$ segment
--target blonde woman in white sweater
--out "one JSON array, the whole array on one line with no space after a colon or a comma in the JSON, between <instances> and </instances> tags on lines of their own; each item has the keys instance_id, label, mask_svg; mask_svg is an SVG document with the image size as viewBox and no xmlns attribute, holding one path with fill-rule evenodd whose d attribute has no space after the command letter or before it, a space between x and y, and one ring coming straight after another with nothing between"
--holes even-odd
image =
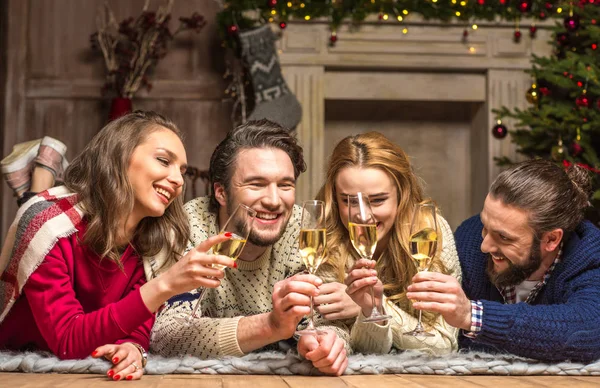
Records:
<instances>
[{"instance_id":1,"label":"blonde woman in white sweater","mask_svg":"<svg viewBox=\"0 0 600 388\"><path fill-rule=\"evenodd\" d=\"M351 345L354 351L364 353L388 353L392 348L421 350L436 355L445 354L457 349L457 330L446 323L440 315L423 312L423 322L426 330L435 336L425 338L402 335L414 328L417 322L418 312L406 296L406 290L416 272L408 246L410 219L414 205L424 199L421 184L413 171L408 158L402 149L376 131L344 138L335 148L328 165L326 182L317 197L326 202L326 208L329 257L318 275L330 284L323 284L320 295L314 299L318 310L325 318L347 320L353 323L351 331ZM368 195L377 222L378 241L373 261L359 258L350 243L347 229L348 219L347 195L361 192ZM438 254L434 258L431 270L451 275L461 280L461 271L451 230L446 221L440 216L438 221L441 229ZM373 309L369 286L375 286L376 301L392 318L385 322L365 323L360 320Z\"/></svg>"}]
</instances>

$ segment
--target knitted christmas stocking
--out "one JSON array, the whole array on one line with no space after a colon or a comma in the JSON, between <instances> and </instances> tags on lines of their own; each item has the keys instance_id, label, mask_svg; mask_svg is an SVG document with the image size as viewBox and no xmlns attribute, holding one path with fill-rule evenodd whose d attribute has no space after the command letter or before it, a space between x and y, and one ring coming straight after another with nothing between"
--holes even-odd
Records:
<instances>
[{"instance_id":1,"label":"knitted christmas stocking","mask_svg":"<svg viewBox=\"0 0 600 388\"><path fill-rule=\"evenodd\" d=\"M283 78L274 42L276 38L268 24L259 28L245 32L241 32L239 36L242 46L242 56L248 67L255 95L255 107L248 119L253 120L265 118L277 123L289 129L294 129L301 119L302 111L300 104L296 98L289 90Z\"/></svg>"}]
</instances>

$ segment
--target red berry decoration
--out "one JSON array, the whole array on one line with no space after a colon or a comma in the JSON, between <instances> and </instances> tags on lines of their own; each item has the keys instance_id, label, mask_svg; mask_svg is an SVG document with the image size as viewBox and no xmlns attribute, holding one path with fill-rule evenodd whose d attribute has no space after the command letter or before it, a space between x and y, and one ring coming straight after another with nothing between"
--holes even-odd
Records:
<instances>
[{"instance_id":1,"label":"red berry decoration","mask_svg":"<svg viewBox=\"0 0 600 388\"><path fill-rule=\"evenodd\" d=\"M545 8L548 10L552 10L553 6L553 4L549 2L546 2L545 4Z\"/></svg>"},{"instance_id":2,"label":"red berry decoration","mask_svg":"<svg viewBox=\"0 0 600 388\"><path fill-rule=\"evenodd\" d=\"M506 0L499 0L500 4L504 5L508 5L508 1Z\"/></svg>"},{"instance_id":3,"label":"red berry decoration","mask_svg":"<svg viewBox=\"0 0 600 388\"><path fill-rule=\"evenodd\" d=\"M543 11L542 10L539 14L539 18L542 20L545 20L547 18L547 14Z\"/></svg>"},{"instance_id":4,"label":"red berry decoration","mask_svg":"<svg viewBox=\"0 0 600 388\"><path fill-rule=\"evenodd\" d=\"M492 135L497 139L501 139L505 138L508 133L507 127L505 125L501 124L496 124L492 129Z\"/></svg>"},{"instance_id":5,"label":"red berry decoration","mask_svg":"<svg viewBox=\"0 0 600 388\"><path fill-rule=\"evenodd\" d=\"M536 26L532 25L531 27L530 25L529 32L530 30L530 35L532 38L536 36L537 28Z\"/></svg>"},{"instance_id":6,"label":"red berry decoration","mask_svg":"<svg viewBox=\"0 0 600 388\"><path fill-rule=\"evenodd\" d=\"M598 47L599 46L595 43L594 42L591 46L592 51L593 50L596 50Z\"/></svg>"},{"instance_id":7,"label":"red berry decoration","mask_svg":"<svg viewBox=\"0 0 600 388\"><path fill-rule=\"evenodd\" d=\"M575 142L571 144L571 152L573 156L578 156L583 150L583 148L579 143Z\"/></svg>"},{"instance_id":8,"label":"red berry decoration","mask_svg":"<svg viewBox=\"0 0 600 388\"><path fill-rule=\"evenodd\" d=\"M539 90L541 94L545 96L549 96L551 93L550 89L547 87L540 87Z\"/></svg>"},{"instance_id":9,"label":"red berry decoration","mask_svg":"<svg viewBox=\"0 0 600 388\"><path fill-rule=\"evenodd\" d=\"M566 33L558 33L556 36L557 41L559 44L564 46L569 44L570 40L570 38L568 34Z\"/></svg>"},{"instance_id":10,"label":"red berry decoration","mask_svg":"<svg viewBox=\"0 0 600 388\"><path fill-rule=\"evenodd\" d=\"M231 25L227 28L229 35L233 36L234 35L238 32L238 27L235 25Z\"/></svg>"},{"instance_id":11,"label":"red berry decoration","mask_svg":"<svg viewBox=\"0 0 600 388\"><path fill-rule=\"evenodd\" d=\"M337 35L334 33L332 33L330 37L330 40L331 44L335 44L336 43L338 38L337 39Z\"/></svg>"},{"instance_id":12,"label":"red berry decoration","mask_svg":"<svg viewBox=\"0 0 600 388\"><path fill-rule=\"evenodd\" d=\"M531 9L531 5L532 7L531 1L520 0L518 3L518 9L523 13L529 12Z\"/></svg>"},{"instance_id":13,"label":"red berry decoration","mask_svg":"<svg viewBox=\"0 0 600 388\"><path fill-rule=\"evenodd\" d=\"M590 100L588 96L585 93L576 98L576 105L581 108L588 108L590 104Z\"/></svg>"},{"instance_id":14,"label":"red berry decoration","mask_svg":"<svg viewBox=\"0 0 600 388\"><path fill-rule=\"evenodd\" d=\"M383 14L381 13L379 13L378 18L380 21L383 20Z\"/></svg>"},{"instance_id":15,"label":"red berry decoration","mask_svg":"<svg viewBox=\"0 0 600 388\"><path fill-rule=\"evenodd\" d=\"M277 4L277 0L268 0L268 3L269 7L274 8L275 8Z\"/></svg>"},{"instance_id":16,"label":"red berry decoration","mask_svg":"<svg viewBox=\"0 0 600 388\"><path fill-rule=\"evenodd\" d=\"M479 0L477 1L479 5L484 5L485 4L485 0Z\"/></svg>"},{"instance_id":17,"label":"red berry decoration","mask_svg":"<svg viewBox=\"0 0 600 388\"><path fill-rule=\"evenodd\" d=\"M519 30L516 30L514 33L514 41L518 43L518 41L519 43L522 35L522 34Z\"/></svg>"},{"instance_id":18,"label":"red berry decoration","mask_svg":"<svg viewBox=\"0 0 600 388\"><path fill-rule=\"evenodd\" d=\"M564 25L567 30L572 32L577 30L580 26L580 19L579 15L574 14L574 15L566 17L564 20Z\"/></svg>"},{"instance_id":19,"label":"red berry decoration","mask_svg":"<svg viewBox=\"0 0 600 388\"><path fill-rule=\"evenodd\" d=\"M287 26L286 22L283 22L283 21L279 23L279 25L281 29L285 29Z\"/></svg>"}]
</instances>

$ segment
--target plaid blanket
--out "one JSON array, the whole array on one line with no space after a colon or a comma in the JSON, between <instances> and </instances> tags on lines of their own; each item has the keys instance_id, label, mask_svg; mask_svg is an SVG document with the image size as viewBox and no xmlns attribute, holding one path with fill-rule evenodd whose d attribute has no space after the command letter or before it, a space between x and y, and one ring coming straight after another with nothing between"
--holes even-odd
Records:
<instances>
[{"instance_id":1,"label":"plaid blanket","mask_svg":"<svg viewBox=\"0 0 600 388\"><path fill-rule=\"evenodd\" d=\"M0 323L2 322L20 295L24 285L30 276L43 261L46 256L60 238L69 236L77 231L77 226L81 223L84 214L78 203L77 195L71 192L63 185L40 193L25 203L18 211L16 217L9 230L3 245L0 257Z\"/></svg>"}]
</instances>

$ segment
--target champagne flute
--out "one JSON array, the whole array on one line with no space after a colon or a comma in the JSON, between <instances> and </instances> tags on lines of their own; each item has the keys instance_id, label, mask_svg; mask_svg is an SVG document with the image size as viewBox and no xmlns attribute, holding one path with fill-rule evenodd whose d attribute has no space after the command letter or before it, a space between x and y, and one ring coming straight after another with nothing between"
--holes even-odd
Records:
<instances>
[{"instance_id":1,"label":"champagne flute","mask_svg":"<svg viewBox=\"0 0 600 388\"><path fill-rule=\"evenodd\" d=\"M232 234L230 239L215 245L212 249L212 253L218 255L222 255L230 257L234 262L239 257L246 243L251 230L257 212L243 204L239 204L227 220L220 232L221 235L227 232ZM200 308L202 300L205 294L206 288L198 288L198 299L191 314L184 317L175 317L177 321L187 326L191 326L194 320L201 317L201 312ZM225 269L225 266L214 264L213 268Z\"/></svg>"},{"instance_id":2,"label":"champagne flute","mask_svg":"<svg viewBox=\"0 0 600 388\"><path fill-rule=\"evenodd\" d=\"M374 217L368 197L359 191L357 194L348 196L348 219L349 223L348 228L351 243L361 258L372 260L377 244L377 221ZM362 318L362 322L380 322L392 318L392 316L381 314L378 308L374 292L374 286L369 286L373 309L368 317Z\"/></svg>"},{"instance_id":3,"label":"champagne flute","mask_svg":"<svg viewBox=\"0 0 600 388\"><path fill-rule=\"evenodd\" d=\"M326 237L324 202L317 200L304 201L303 204L299 242L299 248L301 257L309 273L314 275L319 267L325 259ZM314 324L314 312L313 299L311 295L310 313L308 326L303 330L296 331L295 335L319 335L326 333L322 331L316 330Z\"/></svg>"},{"instance_id":4,"label":"champagne flute","mask_svg":"<svg viewBox=\"0 0 600 388\"><path fill-rule=\"evenodd\" d=\"M412 257L418 272L425 272L429 270L437 249L438 231L437 219L436 215L437 211L435 204L430 201L424 201L415 205L410 232L410 249ZM418 323L412 331L403 333L405 335L420 337L432 337L434 334L426 332L422 324L422 312L420 309Z\"/></svg>"}]
</instances>

